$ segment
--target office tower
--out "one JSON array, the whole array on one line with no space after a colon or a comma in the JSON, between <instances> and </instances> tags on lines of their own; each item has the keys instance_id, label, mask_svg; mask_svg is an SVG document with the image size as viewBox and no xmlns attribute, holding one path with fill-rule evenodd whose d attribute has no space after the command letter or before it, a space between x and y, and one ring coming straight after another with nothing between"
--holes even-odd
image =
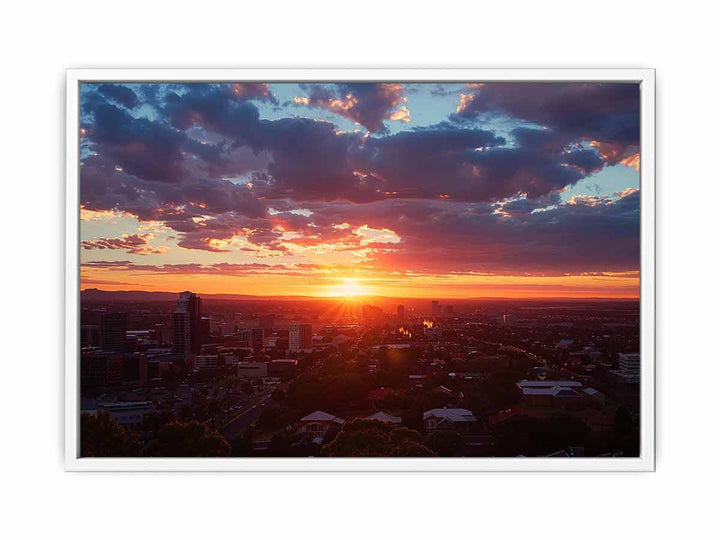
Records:
<instances>
[{"instance_id":1,"label":"office tower","mask_svg":"<svg viewBox=\"0 0 720 540\"><path fill-rule=\"evenodd\" d=\"M81 348L94 347L99 346L100 338L100 328L96 325L82 325L81 328L80 340L81 342Z\"/></svg>"},{"instance_id":2,"label":"office tower","mask_svg":"<svg viewBox=\"0 0 720 540\"><path fill-rule=\"evenodd\" d=\"M440 302L436 300L432 300L432 306L431 313L434 315L438 315L441 313L441 309Z\"/></svg>"},{"instance_id":3,"label":"office tower","mask_svg":"<svg viewBox=\"0 0 720 540\"><path fill-rule=\"evenodd\" d=\"M250 335L250 347L254 350L258 350L262 349L264 345L264 341L265 333L263 328L252 328Z\"/></svg>"},{"instance_id":4,"label":"office tower","mask_svg":"<svg viewBox=\"0 0 720 540\"><path fill-rule=\"evenodd\" d=\"M126 346L125 340L127 327L127 317L126 313L106 313L101 316L101 329L100 333L101 347L102 351L124 351Z\"/></svg>"},{"instance_id":5,"label":"office tower","mask_svg":"<svg viewBox=\"0 0 720 540\"><path fill-rule=\"evenodd\" d=\"M403 305L398 305L397 310L397 316L400 321L404 321L405 319L405 306Z\"/></svg>"},{"instance_id":6,"label":"office tower","mask_svg":"<svg viewBox=\"0 0 720 540\"><path fill-rule=\"evenodd\" d=\"M184 354L188 353L190 348L189 341L189 334L187 320L188 318L186 313L177 309L172 315L172 352L175 354Z\"/></svg>"},{"instance_id":7,"label":"office tower","mask_svg":"<svg viewBox=\"0 0 720 540\"><path fill-rule=\"evenodd\" d=\"M243 329L238 332L238 335L241 346L251 348L256 352L262 349L265 345L265 339L269 334L266 333L269 331L262 328L254 328L250 329Z\"/></svg>"},{"instance_id":8,"label":"office tower","mask_svg":"<svg viewBox=\"0 0 720 540\"><path fill-rule=\"evenodd\" d=\"M200 317L199 333L200 345L210 343L211 328L210 323L210 319L206 317Z\"/></svg>"},{"instance_id":9,"label":"office tower","mask_svg":"<svg viewBox=\"0 0 720 540\"><path fill-rule=\"evenodd\" d=\"M156 324L154 328L155 332L155 338L157 345L161 347L171 344L171 332L166 324Z\"/></svg>"},{"instance_id":10,"label":"office tower","mask_svg":"<svg viewBox=\"0 0 720 540\"><path fill-rule=\"evenodd\" d=\"M240 343L242 347L251 347L252 339L252 329L242 329L237 332Z\"/></svg>"},{"instance_id":11,"label":"office tower","mask_svg":"<svg viewBox=\"0 0 720 540\"><path fill-rule=\"evenodd\" d=\"M289 330L289 350L292 352L311 352L313 348L312 337L312 324L308 323L290 323Z\"/></svg>"},{"instance_id":12,"label":"office tower","mask_svg":"<svg viewBox=\"0 0 720 540\"><path fill-rule=\"evenodd\" d=\"M193 293L187 291L180 294L178 299L177 308L172 317L173 335L173 353L180 354L196 354L200 353L201 337L200 333L202 313L202 303L200 298Z\"/></svg>"}]
</instances>

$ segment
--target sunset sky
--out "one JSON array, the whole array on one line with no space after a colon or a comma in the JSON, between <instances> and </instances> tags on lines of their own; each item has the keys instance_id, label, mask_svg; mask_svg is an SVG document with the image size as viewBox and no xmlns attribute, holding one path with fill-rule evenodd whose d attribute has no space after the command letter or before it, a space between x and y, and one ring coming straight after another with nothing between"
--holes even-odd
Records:
<instances>
[{"instance_id":1,"label":"sunset sky","mask_svg":"<svg viewBox=\"0 0 720 540\"><path fill-rule=\"evenodd\" d=\"M639 183L639 86L635 84L528 83L406 84L347 83L83 84L81 91L81 168L80 179L81 287L109 290L191 291L207 294L427 297L440 298L509 297L546 298L637 297L639 289L640 200Z\"/></svg>"}]
</instances>

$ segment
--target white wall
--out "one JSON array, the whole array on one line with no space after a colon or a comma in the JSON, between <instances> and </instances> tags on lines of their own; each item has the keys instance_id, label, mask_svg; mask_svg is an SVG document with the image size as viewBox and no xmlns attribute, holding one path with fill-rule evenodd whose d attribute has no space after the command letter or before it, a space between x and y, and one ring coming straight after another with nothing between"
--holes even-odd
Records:
<instances>
[{"instance_id":1,"label":"white wall","mask_svg":"<svg viewBox=\"0 0 720 540\"><path fill-rule=\"evenodd\" d=\"M123 2L48 2L45 6L12 2L6 5L0 42L6 74L2 84L2 140L3 358L25 358L27 362L4 362L2 459L5 502L1 529L18 528L14 538L65 532L78 538L101 531L103 539L148 537L207 538L230 533L243 539L298 533L308 516L322 510L320 534L356 538L451 538L465 531L487 538L529 535L536 539L556 537L555 522L588 540L663 534L682 538L707 537L716 513L716 497L702 488L717 473L718 437L715 393L703 390L703 381L718 381L716 253L718 174L714 161L718 154L718 75L716 63L717 17L710 14L707 2L455 2L288 2L157 2L127 0ZM65 67L146 67L326 66L331 67L657 67L658 151L658 472L642 474L485 474L481 475L275 474L73 474L62 472L62 402L64 74ZM424 520L428 507L438 516L451 515L452 519ZM197 492L215 495L187 502ZM117 512L127 500L129 512ZM366 507L373 519L361 514Z\"/></svg>"}]
</instances>

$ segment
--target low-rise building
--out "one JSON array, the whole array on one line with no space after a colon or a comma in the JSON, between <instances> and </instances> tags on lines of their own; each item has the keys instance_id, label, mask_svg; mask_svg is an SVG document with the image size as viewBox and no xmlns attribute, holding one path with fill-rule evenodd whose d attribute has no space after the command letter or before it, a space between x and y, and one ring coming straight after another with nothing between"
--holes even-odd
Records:
<instances>
[{"instance_id":1,"label":"low-rise building","mask_svg":"<svg viewBox=\"0 0 720 540\"><path fill-rule=\"evenodd\" d=\"M316 411L307 415L300 420L301 431L308 433L316 437L321 437L334 425L341 425L346 421L331 414L321 411Z\"/></svg>"},{"instance_id":2,"label":"low-rise building","mask_svg":"<svg viewBox=\"0 0 720 540\"><path fill-rule=\"evenodd\" d=\"M557 380L531 381L527 380L521 380L516 383L518 389L522 392L525 403L529 405L544 406L551 406L556 405L563 401L577 399L582 397L580 390L583 384L579 381Z\"/></svg>"},{"instance_id":3,"label":"low-rise building","mask_svg":"<svg viewBox=\"0 0 720 540\"><path fill-rule=\"evenodd\" d=\"M216 368L218 365L218 355L197 355L195 358L195 368L200 369L207 369Z\"/></svg>"},{"instance_id":4,"label":"low-rise building","mask_svg":"<svg viewBox=\"0 0 720 540\"><path fill-rule=\"evenodd\" d=\"M290 376L294 374L297 368L297 360L293 359L275 359L270 362L268 367L270 376L277 377Z\"/></svg>"},{"instance_id":5,"label":"low-rise building","mask_svg":"<svg viewBox=\"0 0 720 540\"><path fill-rule=\"evenodd\" d=\"M626 385L638 385L640 382L640 353L629 353L627 354L620 354L618 363L620 368L609 372L616 377L616 379Z\"/></svg>"},{"instance_id":6,"label":"low-rise building","mask_svg":"<svg viewBox=\"0 0 720 540\"><path fill-rule=\"evenodd\" d=\"M155 413L156 411L151 401L144 401L140 402L122 402L102 403L98 405L97 410L106 412L116 421L125 427L134 428L142 427L147 415Z\"/></svg>"},{"instance_id":7,"label":"low-rise building","mask_svg":"<svg viewBox=\"0 0 720 540\"><path fill-rule=\"evenodd\" d=\"M239 362L236 367L238 376L242 377L259 378L268 377L268 364L264 362Z\"/></svg>"},{"instance_id":8,"label":"low-rise building","mask_svg":"<svg viewBox=\"0 0 720 540\"><path fill-rule=\"evenodd\" d=\"M109 386L123 384L131 384L146 385L148 380L148 360L145 354L122 354L98 352L96 353L82 353L80 360L80 379L82 388Z\"/></svg>"},{"instance_id":9,"label":"low-rise building","mask_svg":"<svg viewBox=\"0 0 720 540\"><path fill-rule=\"evenodd\" d=\"M477 421L477 419L472 412L466 409L458 408L438 408L423 412L423 425L426 432L444 431L448 430L462 432L468 432Z\"/></svg>"}]
</instances>

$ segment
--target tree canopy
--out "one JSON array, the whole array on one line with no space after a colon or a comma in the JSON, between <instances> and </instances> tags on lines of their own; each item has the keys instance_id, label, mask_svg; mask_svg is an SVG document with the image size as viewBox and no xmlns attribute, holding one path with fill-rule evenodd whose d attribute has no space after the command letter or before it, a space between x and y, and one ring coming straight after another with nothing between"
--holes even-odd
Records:
<instances>
[{"instance_id":1,"label":"tree canopy","mask_svg":"<svg viewBox=\"0 0 720 540\"><path fill-rule=\"evenodd\" d=\"M111 418L107 412L99 411L95 415L87 414L81 414L80 439L81 457L133 457L139 455L139 435L132 430L127 429Z\"/></svg>"},{"instance_id":2,"label":"tree canopy","mask_svg":"<svg viewBox=\"0 0 720 540\"><path fill-rule=\"evenodd\" d=\"M207 425L193 421L188 423L174 422L166 425L161 428L156 439L151 440L145 447L143 452L145 456L160 457L224 457L230 455L231 447L225 438L216 431L210 430Z\"/></svg>"},{"instance_id":3,"label":"tree canopy","mask_svg":"<svg viewBox=\"0 0 720 540\"><path fill-rule=\"evenodd\" d=\"M329 457L422 457L432 456L436 454L422 443L422 435L416 431L375 420L356 419L345 423L335 438L328 444L323 447L322 455Z\"/></svg>"}]
</instances>

